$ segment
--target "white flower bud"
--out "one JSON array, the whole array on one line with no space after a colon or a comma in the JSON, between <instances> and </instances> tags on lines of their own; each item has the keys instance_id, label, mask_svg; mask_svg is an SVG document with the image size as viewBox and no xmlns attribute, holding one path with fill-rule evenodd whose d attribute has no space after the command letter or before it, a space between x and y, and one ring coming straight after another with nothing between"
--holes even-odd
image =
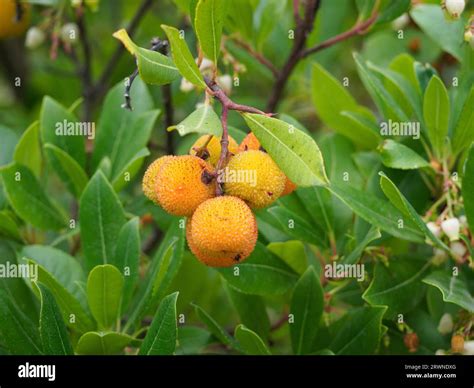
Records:
<instances>
[{"instance_id":1,"label":"white flower bud","mask_svg":"<svg viewBox=\"0 0 474 388\"><path fill-rule=\"evenodd\" d=\"M440 355L438 356L446 355L446 354L445 350L441 349L437 349L439 350L436 350L435 355Z\"/></svg>"},{"instance_id":2,"label":"white flower bud","mask_svg":"<svg viewBox=\"0 0 474 388\"><path fill-rule=\"evenodd\" d=\"M467 227L468 225L467 221L467 217L464 215L463 215L459 217L459 220L462 227Z\"/></svg>"},{"instance_id":3,"label":"white flower bud","mask_svg":"<svg viewBox=\"0 0 474 388\"><path fill-rule=\"evenodd\" d=\"M474 355L474 340L470 340L472 341L465 341L464 344L464 350L462 353L462 354L467 355Z\"/></svg>"},{"instance_id":4,"label":"white flower bud","mask_svg":"<svg viewBox=\"0 0 474 388\"><path fill-rule=\"evenodd\" d=\"M227 75L220 76L217 78L217 82L219 86L223 89L226 94L230 94L232 90L232 78L230 75L226 74Z\"/></svg>"},{"instance_id":5,"label":"white flower bud","mask_svg":"<svg viewBox=\"0 0 474 388\"><path fill-rule=\"evenodd\" d=\"M466 254L467 250L467 249L464 244L458 241L455 241L450 244L451 251L454 256L462 258Z\"/></svg>"},{"instance_id":6,"label":"white flower bud","mask_svg":"<svg viewBox=\"0 0 474 388\"><path fill-rule=\"evenodd\" d=\"M78 26L74 23L66 23L66 24L62 26L60 35L62 40L69 43L76 43L79 37L79 33Z\"/></svg>"},{"instance_id":7,"label":"white flower bud","mask_svg":"<svg viewBox=\"0 0 474 388\"><path fill-rule=\"evenodd\" d=\"M394 30L396 31L401 30L407 26L410 21L410 17L409 17L408 13L403 13L403 14L399 16L399 17L392 21L391 25Z\"/></svg>"},{"instance_id":8,"label":"white flower bud","mask_svg":"<svg viewBox=\"0 0 474 388\"><path fill-rule=\"evenodd\" d=\"M200 66L200 70L203 71L207 70L212 69L214 65L212 61L206 58L203 58L203 59Z\"/></svg>"},{"instance_id":9,"label":"white flower bud","mask_svg":"<svg viewBox=\"0 0 474 388\"><path fill-rule=\"evenodd\" d=\"M441 230L440 226L433 222L428 222L426 225L431 232L432 232L434 236L439 237L441 236Z\"/></svg>"},{"instance_id":10,"label":"white flower bud","mask_svg":"<svg viewBox=\"0 0 474 388\"><path fill-rule=\"evenodd\" d=\"M456 218L452 218L446 220L441 223L441 228L445 234L449 237L450 241L455 241L459 239L460 225L460 221Z\"/></svg>"},{"instance_id":11,"label":"white flower bud","mask_svg":"<svg viewBox=\"0 0 474 388\"><path fill-rule=\"evenodd\" d=\"M182 78L180 86L180 90L185 93L187 93L191 91L195 88L193 83L190 82L184 78Z\"/></svg>"},{"instance_id":12,"label":"white flower bud","mask_svg":"<svg viewBox=\"0 0 474 388\"><path fill-rule=\"evenodd\" d=\"M454 326L452 317L449 313L445 313L441 318L437 329L439 333L443 334L444 335L452 332Z\"/></svg>"},{"instance_id":13,"label":"white flower bud","mask_svg":"<svg viewBox=\"0 0 474 388\"><path fill-rule=\"evenodd\" d=\"M464 10L466 3L465 5L465 0L445 0L445 5L446 9L450 16L456 19L458 19Z\"/></svg>"},{"instance_id":14,"label":"white flower bud","mask_svg":"<svg viewBox=\"0 0 474 388\"><path fill-rule=\"evenodd\" d=\"M25 42L25 46L30 49L34 49L39 47L45 40L45 33L39 28L34 26L34 27L29 28L26 34Z\"/></svg>"}]
</instances>

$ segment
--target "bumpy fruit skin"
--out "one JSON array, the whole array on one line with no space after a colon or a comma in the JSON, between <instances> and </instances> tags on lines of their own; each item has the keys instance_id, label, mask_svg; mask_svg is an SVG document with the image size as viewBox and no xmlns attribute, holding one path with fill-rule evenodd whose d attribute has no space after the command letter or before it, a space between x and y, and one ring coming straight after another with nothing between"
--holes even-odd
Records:
<instances>
[{"instance_id":1,"label":"bumpy fruit skin","mask_svg":"<svg viewBox=\"0 0 474 388\"><path fill-rule=\"evenodd\" d=\"M16 19L17 15L16 2L13 0L0 0L0 38L5 38L18 36L25 32L30 22L31 15L29 5L22 3L21 6L23 10L21 17L21 20L17 21Z\"/></svg>"},{"instance_id":2,"label":"bumpy fruit skin","mask_svg":"<svg viewBox=\"0 0 474 388\"><path fill-rule=\"evenodd\" d=\"M206 147L208 156L207 154L204 159L212 165L216 166L220 157L221 152L221 148L220 139L215 136L213 136L209 143L208 143ZM196 155L196 150L204 146L209 137L209 135L202 136L194 143L189 152L190 155ZM236 141L229 135L229 140L228 151L232 154L236 154L238 151L238 145Z\"/></svg>"},{"instance_id":3,"label":"bumpy fruit skin","mask_svg":"<svg viewBox=\"0 0 474 388\"><path fill-rule=\"evenodd\" d=\"M201 159L195 156L184 155L175 157L163 165L158 171L156 187L156 198L158 202L164 210L173 215L182 216L190 216L201 203L215 196L215 179L211 181L210 177L214 172L213 167Z\"/></svg>"},{"instance_id":4,"label":"bumpy fruit skin","mask_svg":"<svg viewBox=\"0 0 474 388\"><path fill-rule=\"evenodd\" d=\"M186 234L189 247L192 253L204 264L214 267L227 267L239 264L249 256L255 247L258 235L256 219L250 208L241 199L231 196L220 196L206 201L198 207L190 220L188 220Z\"/></svg>"},{"instance_id":5,"label":"bumpy fruit skin","mask_svg":"<svg viewBox=\"0 0 474 388\"><path fill-rule=\"evenodd\" d=\"M243 140L239 146L238 152L243 152L251 150L259 150L264 151L264 150L256 136L251 132L243 139ZM293 183L290 179L286 178L285 186L283 191L280 197L291 194L295 190L297 189L297 185Z\"/></svg>"},{"instance_id":6,"label":"bumpy fruit skin","mask_svg":"<svg viewBox=\"0 0 474 388\"><path fill-rule=\"evenodd\" d=\"M155 203L159 204L157 196L157 180L158 174L161 168L168 162L174 158L175 156L167 155L157 159L152 163L148 167L144 175L142 183L142 188L145 195L146 196Z\"/></svg>"},{"instance_id":7,"label":"bumpy fruit skin","mask_svg":"<svg viewBox=\"0 0 474 388\"><path fill-rule=\"evenodd\" d=\"M285 186L286 177L267 153L260 151L251 150L237 154L228 163L224 180L224 190L226 194L238 197L242 199L252 208L263 208L268 206L281 196ZM254 182L249 179L236 179L232 177L240 177L253 176Z\"/></svg>"}]
</instances>

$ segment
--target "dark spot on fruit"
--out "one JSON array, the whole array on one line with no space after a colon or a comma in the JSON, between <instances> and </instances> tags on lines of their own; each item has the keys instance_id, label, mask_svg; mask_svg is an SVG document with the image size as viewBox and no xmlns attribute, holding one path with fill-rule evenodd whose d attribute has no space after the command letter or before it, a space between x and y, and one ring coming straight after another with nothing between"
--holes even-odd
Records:
<instances>
[{"instance_id":1,"label":"dark spot on fruit","mask_svg":"<svg viewBox=\"0 0 474 388\"><path fill-rule=\"evenodd\" d=\"M204 184L209 185L212 181L214 179L214 175L207 170L204 170L201 175L201 180Z\"/></svg>"},{"instance_id":2,"label":"dark spot on fruit","mask_svg":"<svg viewBox=\"0 0 474 388\"><path fill-rule=\"evenodd\" d=\"M267 195L272 196L273 196L273 193L271 192L267 192Z\"/></svg>"},{"instance_id":3,"label":"dark spot on fruit","mask_svg":"<svg viewBox=\"0 0 474 388\"><path fill-rule=\"evenodd\" d=\"M237 254L233 259L238 262L243 257L239 254Z\"/></svg>"}]
</instances>

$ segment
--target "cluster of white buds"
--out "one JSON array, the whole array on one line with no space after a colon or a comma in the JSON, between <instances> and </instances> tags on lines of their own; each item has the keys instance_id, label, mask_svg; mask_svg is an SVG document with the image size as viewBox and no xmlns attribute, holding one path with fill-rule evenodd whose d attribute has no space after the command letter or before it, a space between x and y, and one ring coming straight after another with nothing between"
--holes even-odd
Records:
<instances>
[{"instance_id":1,"label":"cluster of white buds","mask_svg":"<svg viewBox=\"0 0 474 388\"><path fill-rule=\"evenodd\" d=\"M29 48L30 49L35 49L41 46L44 42L46 37L44 31L38 27L34 26L30 28L29 28L26 34L25 43L25 47Z\"/></svg>"},{"instance_id":2,"label":"cluster of white buds","mask_svg":"<svg viewBox=\"0 0 474 388\"><path fill-rule=\"evenodd\" d=\"M442 3L442 7L452 19L459 19L466 5L466 4L465 0L444 0Z\"/></svg>"},{"instance_id":3,"label":"cluster of white buds","mask_svg":"<svg viewBox=\"0 0 474 388\"><path fill-rule=\"evenodd\" d=\"M441 228L451 241L455 241L459 240L460 229L461 225L459 219L457 218L451 218L444 220L441 224Z\"/></svg>"},{"instance_id":4,"label":"cluster of white buds","mask_svg":"<svg viewBox=\"0 0 474 388\"><path fill-rule=\"evenodd\" d=\"M445 335L450 333L453 331L454 325L453 320L451 314L447 313L445 313L441 318L437 329L440 334Z\"/></svg>"},{"instance_id":5,"label":"cluster of white buds","mask_svg":"<svg viewBox=\"0 0 474 388\"><path fill-rule=\"evenodd\" d=\"M232 90L233 82L233 78L228 74L227 74L217 77L216 81L219 86L226 94L230 94ZM214 69L214 63L210 60L206 58L203 58L199 67L199 69L203 75L211 76ZM190 92L195 89L195 85L184 78L182 78L180 86L180 90L185 93Z\"/></svg>"}]
</instances>

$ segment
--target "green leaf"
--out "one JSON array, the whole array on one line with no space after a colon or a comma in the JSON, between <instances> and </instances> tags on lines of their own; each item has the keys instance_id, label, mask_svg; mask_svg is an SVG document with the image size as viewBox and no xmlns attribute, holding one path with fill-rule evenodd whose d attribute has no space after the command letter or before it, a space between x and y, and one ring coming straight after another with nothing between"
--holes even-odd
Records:
<instances>
[{"instance_id":1,"label":"green leaf","mask_svg":"<svg viewBox=\"0 0 474 388\"><path fill-rule=\"evenodd\" d=\"M109 158L111 165L111 181L116 178L135 157L138 152L145 148L150 138L154 124L160 112L154 109L154 102L147 87L140 79L136 79L130 92L133 99L133 111L119 108L123 102L124 84L120 83L115 86L108 92L99 117L94 149L92 157L92 167L95 171L104 158Z\"/></svg>"},{"instance_id":2,"label":"green leaf","mask_svg":"<svg viewBox=\"0 0 474 388\"><path fill-rule=\"evenodd\" d=\"M93 267L89 275L87 285L87 298L92 314L98 323L100 328L105 329L110 329L116 324L120 314L120 310L123 287L124 280L122 275L117 268L108 264Z\"/></svg>"},{"instance_id":3,"label":"green leaf","mask_svg":"<svg viewBox=\"0 0 474 388\"><path fill-rule=\"evenodd\" d=\"M40 130L43 144L49 143L54 145L61 149L79 164L79 166L84 167L86 159L85 152L84 139L87 134L86 128L92 123L85 123L79 122L75 116L64 107L50 97L46 96L43 100L40 116ZM63 169L61 164L55 159L54 155L47 155L51 167L56 170L60 178L64 180L69 189L70 188L67 175Z\"/></svg>"},{"instance_id":4,"label":"green leaf","mask_svg":"<svg viewBox=\"0 0 474 388\"><path fill-rule=\"evenodd\" d=\"M280 242L271 242L267 247L268 250L276 255L281 259L289 266L298 274L303 274L308 266L308 262L305 250L304 244L300 241L296 240Z\"/></svg>"},{"instance_id":5,"label":"green leaf","mask_svg":"<svg viewBox=\"0 0 474 388\"><path fill-rule=\"evenodd\" d=\"M194 26L199 42L200 46L206 57L208 57L216 67L220 51L221 39L223 26L227 15L228 1L216 0L199 0L195 11Z\"/></svg>"},{"instance_id":6,"label":"green leaf","mask_svg":"<svg viewBox=\"0 0 474 388\"><path fill-rule=\"evenodd\" d=\"M410 0L383 0L379 17L377 18L376 25L394 20L405 12L410 8L411 2Z\"/></svg>"},{"instance_id":7,"label":"green leaf","mask_svg":"<svg viewBox=\"0 0 474 388\"><path fill-rule=\"evenodd\" d=\"M345 124L351 126L345 127L346 131L342 130L336 130L340 133L351 139L355 143L367 149L373 149L378 146L382 139L379 133L379 127L373 114L367 112L360 108L358 112L346 111L341 111L340 114L348 120Z\"/></svg>"},{"instance_id":8,"label":"green leaf","mask_svg":"<svg viewBox=\"0 0 474 388\"><path fill-rule=\"evenodd\" d=\"M393 140L388 139L383 142L379 149L382 159L384 165L390 168L406 170L417 169L431 166L428 161L427 161L410 148Z\"/></svg>"},{"instance_id":9,"label":"green leaf","mask_svg":"<svg viewBox=\"0 0 474 388\"><path fill-rule=\"evenodd\" d=\"M368 245L375 240L379 239L381 236L380 229L374 226L371 227L364 238L356 247L350 254L340 260L345 264L356 264L359 260L363 252Z\"/></svg>"},{"instance_id":10,"label":"green leaf","mask_svg":"<svg viewBox=\"0 0 474 388\"><path fill-rule=\"evenodd\" d=\"M415 70L415 61L413 57L406 53L402 53L393 59L393 60L390 64L390 69L400 74L406 78L414 89L420 94L421 90L420 86Z\"/></svg>"},{"instance_id":11,"label":"green leaf","mask_svg":"<svg viewBox=\"0 0 474 388\"><path fill-rule=\"evenodd\" d=\"M474 131L471 129L474 128L474 87L472 87L468 96L463 106L457 122L454 128L452 144L453 149L453 153L456 154L463 150L464 148L469 147L474 140Z\"/></svg>"},{"instance_id":12,"label":"green leaf","mask_svg":"<svg viewBox=\"0 0 474 388\"><path fill-rule=\"evenodd\" d=\"M470 229L474 234L474 202L471 200L466 200L470 198L474 198L474 145L471 145L465 165L465 169L462 182L462 195L464 199L464 203L466 215L469 225Z\"/></svg>"},{"instance_id":13,"label":"green leaf","mask_svg":"<svg viewBox=\"0 0 474 388\"><path fill-rule=\"evenodd\" d=\"M234 336L239 342L244 352L249 355L271 355L270 351L261 338L253 331L249 329L243 325L238 325L235 330Z\"/></svg>"},{"instance_id":14,"label":"green leaf","mask_svg":"<svg viewBox=\"0 0 474 388\"><path fill-rule=\"evenodd\" d=\"M374 306L388 306L385 318L391 319L395 318L398 314L404 314L414 309L420 302L424 296L425 291L425 287L420 281L422 277L425 273L429 265L424 262L411 259L400 260L392 259L387 267L382 263L378 263L375 267L374 275L371 283L362 296L365 301Z\"/></svg>"},{"instance_id":15,"label":"green leaf","mask_svg":"<svg viewBox=\"0 0 474 388\"><path fill-rule=\"evenodd\" d=\"M229 9L227 15L226 29L228 29L231 31L235 31L240 33L242 37L248 41L252 41L254 36L253 19L253 15L254 11L250 0L232 0L228 1L229 5Z\"/></svg>"},{"instance_id":16,"label":"green leaf","mask_svg":"<svg viewBox=\"0 0 474 388\"><path fill-rule=\"evenodd\" d=\"M41 229L59 230L65 226L65 221L60 212L50 201L32 172L27 167L14 163L1 171L5 191L11 205L17 214L25 221Z\"/></svg>"},{"instance_id":17,"label":"green leaf","mask_svg":"<svg viewBox=\"0 0 474 388\"><path fill-rule=\"evenodd\" d=\"M14 161L27 167L33 172L36 177L40 176L42 164L42 160L40 140L39 123L40 122L36 121L30 125L23 134L16 146L13 157Z\"/></svg>"},{"instance_id":18,"label":"green leaf","mask_svg":"<svg viewBox=\"0 0 474 388\"><path fill-rule=\"evenodd\" d=\"M438 76L433 76L430 81L426 89L424 96L423 108L424 120L430 141L437 155L441 155L444 147L445 139L448 135L449 123L450 105L448 93L442 80Z\"/></svg>"},{"instance_id":19,"label":"green leaf","mask_svg":"<svg viewBox=\"0 0 474 388\"><path fill-rule=\"evenodd\" d=\"M173 27L162 25L161 26L165 32L171 45L171 50L173 59L176 66L183 77L198 87L202 88L206 88L206 84L201 73L200 72L188 47L180 31Z\"/></svg>"},{"instance_id":20,"label":"green leaf","mask_svg":"<svg viewBox=\"0 0 474 388\"><path fill-rule=\"evenodd\" d=\"M380 185L384 193L393 205L399 210L413 221L413 222L424 234L428 238L438 247L449 251L449 248L431 232L417 212L395 185L389 178L382 173L380 173Z\"/></svg>"},{"instance_id":21,"label":"green leaf","mask_svg":"<svg viewBox=\"0 0 474 388\"><path fill-rule=\"evenodd\" d=\"M88 179L87 175L81 166L68 154L57 146L48 143L44 145L47 154L55 160L61 165L62 170L64 174L63 179L66 183L71 189L76 198L79 198L86 185L87 185Z\"/></svg>"},{"instance_id":22,"label":"green leaf","mask_svg":"<svg viewBox=\"0 0 474 388\"><path fill-rule=\"evenodd\" d=\"M410 15L417 25L430 37L432 41L444 50L460 60L462 59L463 47L463 39L464 23L462 19L455 21L447 21L439 4L419 4L411 10Z\"/></svg>"},{"instance_id":23,"label":"green leaf","mask_svg":"<svg viewBox=\"0 0 474 388\"><path fill-rule=\"evenodd\" d=\"M199 327L189 326L178 326L178 343L175 354L180 355L187 355L200 354L203 348L209 343L211 338L211 334L206 330Z\"/></svg>"},{"instance_id":24,"label":"green leaf","mask_svg":"<svg viewBox=\"0 0 474 388\"><path fill-rule=\"evenodd\" d=\"M422 234L418 229L411 221L406 219L401 212L390 203L379 198L370 193L357 190L347 185L333 186L328 189L355 212L359 216L371 224L387 232L396 237L414 242L422 243L424 240ZM403 225L399 222L403 220Z\"/></svg>"},{"instance_id":25,"label":"green leaf","mask_svg":"<svg viewBox=\"0 0 474 388\"><path fill-rule=\"evenodd\" d=\"M247 124L258 139L261 144L291 181L293 181L297 186L306 187L316 185L325 185L329 183L325 170L323 158L318 146L311 137L292 125L280 120L262 115L245 113L243 116Z\"/></svg>"},{"instance_id":26,"label":"green leaf","mask_svg":"<svg viewBox=\"0 0 474 388\"><path fill-rule=\"evenodd\" d=\"M279 0L263 0L258 2L258 4L254 13L254 22L256 26L257 34L253 37L256 41L257 48L261 51L275 27L275 21L283 19L286 6L286 2Z\"/></svg>"},{"instance_id":27,"label":"green leaf","mask_svg":"<svg viewBox=\"0 0 474 388\"><path fill-rule=\"evenodd\" d=\"M205 104L193 112L177 125L168 128L168 131L175 129L179 132L181 137L190 133L211 134L217 137L220 137L222 133L222 123L210 104Z\"/></svg>"},{"instance_id":28,"label":"green leaf","mask_svg":"<svg viewBox=\"0 0 474 388\"><path fill-rule=\"evenodd\" d=\"M221 326L203 309L199 306L195 304L192 304L195 310L196 315L208 328L211 333L223 344L227 346L233 347L235 349L239 350L240 347L237 341Z\"/></svg>"},{"instance_id":29,"label":"green leaf","mask_svg":"<svg viewBox=\"0 0 474 388\"><path fill-rule=\"evenodd\" d=\"M430 275L423 279L423 282L437 288L441 291L444 301L447 302L452 303L465 309L471 313L474 313L474 298L470 293L465 281L456 276L440 270L432 273Z\"/></svg>"},{"instance_id":30,"label":"green leaf","mask_svg":"<svg viewBox=\"0 0 474 388\"><path fill-rule=\"evenodd\" d=\"M40 319L39 330L44 353L48 355L73 355L73 350L68 335L67 329L62 317L59 307L52 293L47 287L40 283L37 285L40 296L41 304Z\"/></svg>"},{"instance_id":31,"label":"green leaf","mask_svg":"<svg viewBox=\"0 0 474 388\"><path fill-rule=\"evenodd\" d=\"M140 247L139 222L138 217L135 217L122 226L120 231L116 248L116 252L113 261L110 263L117 267L124 277L122 304L123 307L127 306L132 296L139 274Z\"/></svg>"},{"instance_id":32,"label":"green leaf","mask_svg":"<svg viewBox=\"0 0 474 388\"><path fill-rule=\"evenodd\" d=\"M82 355L116 355L122 353L123 349L130 344L137 341L134 338L123 333L111 332L87 332L80 337L76 349L77 354Z\"/></svg>"},{"instance_id":33,"label":"green leaf","mask_svg":"<svg viewBox=\"0 0 474 388\"><path fill-rule=\"evenodd\" d=\"M291 289L297 279L297 275L281 260L268 251L262 244L257 243L254 252L243 262L238 267L220 268L218 270L231 286L244 293L259 295L279 295L283 294Z\"/></svg>"},{"instance_id":34,"label":"green leaf","mask_svg":"<svg viewBox=\"0 0 474 388\"><path fill-rule=\"evenodd\" d=\"M131 39L125 29L121 29L113 34L114 37L121 41L128 50L135 56L140 76L144 82L148 84L161 85L169 84L180 77L179 71L172 60L168 57L158 52L139 47Z\"/></svg>"},{"instance_id":35,"label":"green leaf","mask_svg":"<svg viewBox=\"0 0 474 388\"><path fill-rule=\"evenodd\" d=\"M0 345L8 350L10 353L20 355L34 355L43 353L39 341L39 335L38 330L34 323L18 308L14 300L11 299L3 289L0 289Z\"/></svg>"},{"instance_id":36,"label":"green leaf","mask_svg":"<svg viewBox=\"0 0 474 388\"><path fill-rule=\"evenodd\" d=\"M112 187L100 170L92 178L86 187L81 197L79 207L79 213L81 228L81 236L86 268L89 271L95 266L99 264L106 264L113 260L117 241L121 228L125 222L125 215L120 202Z\"/></svg>"},{"instance_id":37,"label":"green leaf","mask_svg":"<svg viewBox=\"0 0 474 388\"><path fill-rule=\"evenodd\" d=\"M69 328L77 332L82 333L93 329L95 326L89 315L78 300L52 275L41 265L38 265L38 277L37 281L45 285L53 294L57 302L62 313L63 318ZM37 264L32 260L26 260L26 263L31 264Z\"/></svg>"},{"instance_id":38,"label":"green leaf","mask_svg":"<svg viewBox=\"0 0 474 388\"><path fill-rule=\"evenodd\" d=\"M351 310L331 327L334 336L329 347L335 354L350 355L357 355L372 354L378 347L382 331L382 318L386 311L386 307L365 307Z\"/></svg>"},{"instance_id":39,"label":"green leaf","mask_svg":"<svg viewBox=\"0 0 474 388\"><path fill-rule=\"evenodd\" d=\"M136 153L127 163L123 168L122 171L118 172L112 179L112 185L115 191L118 192L128 184L132 179L139 171L146 157L147 157L151 154L147 148L143 148ZM102 159L106 160L107 158Z\"/></svg>"},{"instance_id":40,"label":"green leaf","mask_svg":"<svg viewBox=\"0 0 474 388\"><path fill-rule=\"evenodd\" d=\"M19 228L16 222L13 218L11 213L8 211L0 211L0 235L22 242L24 240L21 236Z\"/></svg>"},{"instance_id":41,"label":"green leaf","mask_svg":"<svg viewBox=\"0 0 474 388\"><path fill-rule=\"evenodd\" d=\"M177 316L176 305L179 292L176 292L165 297L162 301L155 316L144 340L139 352L140 355L170 355L174 353L176 347L177 331Z\"/></svg>"},{"instance_id":42,"label":"green leaf","mask_svg":"<svg viewBox=\"0 0 474 388\"><path fill-rule=\"evenodd\" d=\"M0 136L2 140L0 144L0 166L6 165L12 162L14 156L14 152L16 145L18 141L18 137L16 133L10 129L0 125Z\"/></svg>"},{"instance_id":43,"label":"green leaf","mask_svg":"<svg viewBox=\"0 0 474 388\"><path fill-rule=\"evenodd\" d=\"M236 309L240 319L240 322L255 332L264 339L267 339L270 329L270 322L266 310L265 303L262 297L254 295L245 294L228 285L227 290L232 303Z\"/></svg>"},{"instance_id":44,"label":"green leaf","mask_svg":"<svg viewBox=\"0 0 474 388\"><path fill-rule=\"evenodd\" d=\"M314 269L311 265L297 282L292 295L290 309L290 314L294 317L294 322L290 324L290 333L293 352L296 354L306 354L311 352L312 343L316 337L323 311L324 301L323 290L319 278Z\"/></svg>"}]
</instances>

